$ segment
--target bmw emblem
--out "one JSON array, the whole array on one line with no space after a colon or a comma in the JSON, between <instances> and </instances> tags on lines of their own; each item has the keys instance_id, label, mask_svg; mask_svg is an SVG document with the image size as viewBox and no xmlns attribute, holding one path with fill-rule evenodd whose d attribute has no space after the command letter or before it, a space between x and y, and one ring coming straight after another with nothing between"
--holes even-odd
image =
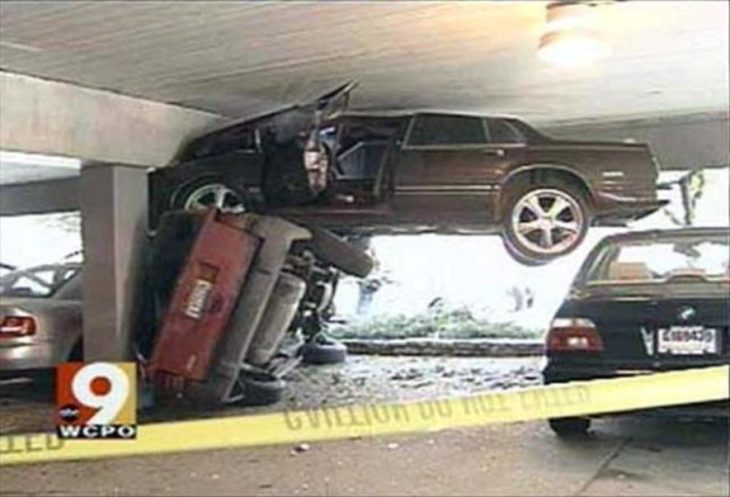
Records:
<instances>
[{"instance_id":1,"label":"bmw emblem","mask_svg":"<svg viewBox=\"0 0 730 497\"><path fill-rule=\"evenodd\" d=\"M693 319L696 315L696 311L693 307L689 306L684 306L679 309L677 316L680 320L685 322Z\"/></svg>"}]
</instances>

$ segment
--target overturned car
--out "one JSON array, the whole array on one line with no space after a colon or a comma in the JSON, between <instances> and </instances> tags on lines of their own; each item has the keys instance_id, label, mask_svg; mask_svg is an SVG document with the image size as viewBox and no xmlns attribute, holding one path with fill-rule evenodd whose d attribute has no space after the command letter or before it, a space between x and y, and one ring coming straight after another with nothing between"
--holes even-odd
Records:
<instances>
[{"instance_id":1,"label":"overturned car","mask_svg":"<svg viewBox=\"0 0 730 497\"><path fill-rule=\"evenodd\" d=\"M215 208L204 211L170 211L163 216L150 248L144 287L144 303L137 327L136 346L145 375L163 396L170 393L199 405L211 406L234 403L261 404L278 402L284 387L282 378L302 361L317 364L337 363L345 360L346 346L328 338L324 332L325 319L340 271L359 277L367 276L373 265L372 258L328 232L305 228L275 217L252 214L223 214Z\"/></svg>"},{"instance_id":2,"label":"overturned car","mask_svg":"<svg viewBox=\"0 0 730 497\"><path fill-rule=\"evenodd\" d=\"M370 115L349 115L344 112L352 85L345 85L307 105L298 106L234 124L193 140L184 147L172 167L161 168L151 174L152 224L168 209L214 206L236 212L265 212L342 233L388 234L425 232L501 234L507 250L521 263L542 264L573 251L582 241L590 225L621 225L652 213L664 204L657 199L656 184L659 166L647 145L609 142L580 142L551 139L516 118L440 113L414 113Z\"/></svg>"}]
</instances>

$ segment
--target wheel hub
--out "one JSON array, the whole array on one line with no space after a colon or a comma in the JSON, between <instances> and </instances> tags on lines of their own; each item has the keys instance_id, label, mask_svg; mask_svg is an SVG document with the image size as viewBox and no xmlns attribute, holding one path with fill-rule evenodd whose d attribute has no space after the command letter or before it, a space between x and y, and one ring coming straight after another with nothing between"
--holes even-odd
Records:
<instances>
[{"instance_id":1,"label":"wheel hub","mask_svg":"<svg viewBox=\"0 0 730 497\"><path fill-rule=\"evenodd\" d=\"M579 204L572 196L560 190L554 189L539 189L528 192L516 202L511 218L512 229L518 241L528 250L545 255L554 255L567 249L577 242L583 229L585 221Z\"/></svg>"},{"instance_id":2,"label":"wheel hub","mask_svg":"<svg viewBox=\"0 0 730 497\"><path fill-rule=\"evenodd\" d=\"M246 211L243 200L238 193L221 183L212 183L200 187L191 192L185 202L183 207L187 210L201 210L211 207L215 207L224 212L235 213L241 213Z\"/></svg>"}]
</instances>

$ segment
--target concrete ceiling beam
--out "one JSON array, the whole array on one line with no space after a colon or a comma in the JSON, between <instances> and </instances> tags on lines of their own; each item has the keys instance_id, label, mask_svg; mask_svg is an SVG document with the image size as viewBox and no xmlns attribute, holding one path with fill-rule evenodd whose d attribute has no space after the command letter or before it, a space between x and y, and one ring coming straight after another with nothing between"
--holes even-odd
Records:
<instances>
[{"instance_id":1,"label":"concrete ceiling beam","mask_svg":"<svg viewBox=\"0 0 730 497\"><path fill-rule=\"evenodd\" d=\"M146 167L167 165L184 140L208 128L222 125L226 119L214 114L95 89L8 72L0 71L0 100L2 107L0 114L0 149L79 158L87 162L103 162Z\"/></svg>"}]
</instances>

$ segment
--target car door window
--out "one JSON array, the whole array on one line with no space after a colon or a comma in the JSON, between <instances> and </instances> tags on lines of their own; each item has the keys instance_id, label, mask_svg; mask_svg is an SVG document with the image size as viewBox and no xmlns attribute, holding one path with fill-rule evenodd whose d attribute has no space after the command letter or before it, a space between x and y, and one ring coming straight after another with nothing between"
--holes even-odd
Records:
<instances>
[{"instance_id":1,"label":"car door window","mask_svg":"<svg viewBox=\"0 0 730 497\"><path fill-rule=\"evenodd\" d=\"M414 118L407 142L407 146L459 145L482 144L486 143L485 128L482 119L476 117L444 115L422 115Z\"/></svg>"},{"instance_id":2,"label":"car door window","mask_svg":"<svg viewBox=\"0 0 730 497\"><path fill-rule=\"evenodd\" d=\"M500 144L525 143L526 141L523 135L512 125L507 121L500 119L495 119L487 119L490 141L491 143Z\"/></svg>"}]
</instances>

